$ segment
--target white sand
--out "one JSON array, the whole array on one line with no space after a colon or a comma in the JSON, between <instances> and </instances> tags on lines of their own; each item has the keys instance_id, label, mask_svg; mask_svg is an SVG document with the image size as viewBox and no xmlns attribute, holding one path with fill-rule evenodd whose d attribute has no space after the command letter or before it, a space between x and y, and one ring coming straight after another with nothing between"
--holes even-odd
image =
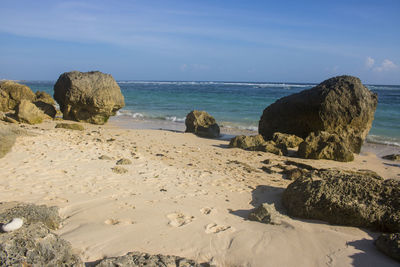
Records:
<instances>
[{"instance_id":1,"label":"white sand","mask_svg":"<svg viewBox=\"0 0 400 267\"><path fill-rule=\"evenodd\" d=\"M301 220L287 217L280 201L281 193L290 182L282 178L282 174L267 174L260 169L264 164L260 162L270 158L275 165L287 159L267 153L246 151L227 148L228 141L204 139L191 134L154 130L127 130L109 126L96 126L85 124L86 130L82 132L54 128L55 122L47 122L38 126L26 126L35 136L19 137L11 152L0 160L0 183L1 201L18 201L58 206L65 220L58 234L69 241L85 261L93 261L106 256L122 255L130 251L138 251L182 256L199 261L210 261L218 266L399 266L396 262L377 251L372 242L378 234L357 228L329 225L319 221ZM336 167L355 170L362 169L374 170L385 178L400 179L400 167L383 160L368 151L356 156L355 162L344 163L322 160L318 161L290 158L317 167ZM263 202L274 203L283 216L281 225L269 225L246 220L249 211ZM123 158L129 159L134 163L122 166L129 171L125 174L117 174L111 171L117 160ZM100 155L110 156L114 160L99 160Z\"/></svg>"}]
</instances>

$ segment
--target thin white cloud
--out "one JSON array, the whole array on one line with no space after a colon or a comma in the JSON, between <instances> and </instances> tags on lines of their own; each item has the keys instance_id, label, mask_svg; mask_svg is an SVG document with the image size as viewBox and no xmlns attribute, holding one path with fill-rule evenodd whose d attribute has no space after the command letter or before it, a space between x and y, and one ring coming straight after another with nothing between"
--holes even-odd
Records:
<instances>
[{"instance_id":1,"label":"thin white cloud","mask_svg":"<svg viewBox=\"0 0 400 267\"><path fill-rule=\"evenodd\" d=\"M373 67L375 63L375 60L371 57L367 57L367 58L365 62L365 66L369 69Z\"/></svg>"},{"instance_id":2,"label":"thin white cloud","mask_svg":"<svg viewBox=\"0 0 400 267\"><path fill-rule=\"evenodd\" d=\"M377 72L382 72L395 70L399 68L395 63L388 59L385 59L380 66L374 68L373 70Z\"/></svg>"}]
</instances>

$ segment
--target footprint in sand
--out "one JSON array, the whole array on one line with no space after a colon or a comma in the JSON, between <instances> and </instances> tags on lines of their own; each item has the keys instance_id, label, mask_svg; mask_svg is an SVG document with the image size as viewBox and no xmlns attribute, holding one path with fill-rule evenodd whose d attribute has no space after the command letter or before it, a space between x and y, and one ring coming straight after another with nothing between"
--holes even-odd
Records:
<instances>
[{"instance_id":1,"label":"footprint in sand","mask_svg":"<svg viewBox=\"0 0 400 267\"><path fill-rule=\"evenodd\" d=\"M167 218L170 220L168 224L175 227L180 227L190 223L196 218L192 216L188 216L182 213L176 212L178 213L172 213L167 215Z\"/></svg>"},{"instance_id":2,"label":"footprint in sand","mask_svg":"<svg viewBox=\"0 0 400 267\"><path fill-rule=\"evenodd\" d=\"M103 222L108 225L128 225L135 224L136 222L129 220L122 220L110 218Z\"/></svg>"},{"instance_id":3,"label":"footprint in sand","mask_svg":"<svg viewBox=\"0 0 400 267\"><path fill-rule=\"evenodd\" d=\"M201 208L200 211L202 214L207 215L212 214L210 213L214 212L214 208L204 207L205 208Z\"/></svg>"},{"instance_id":4,"label":"footprint in sand","mask_svg":"<svg viewBox=\"0 0 400 267\"><path fill-rule=\"evenodd\" d=\"M212 233L218 233L224 231L225 231L231 228L231 226L222 225L218 225L214 223L209 223L211 224L206 225L205 229L205 233L209 234Z\"/></svg>"}]
</instances>

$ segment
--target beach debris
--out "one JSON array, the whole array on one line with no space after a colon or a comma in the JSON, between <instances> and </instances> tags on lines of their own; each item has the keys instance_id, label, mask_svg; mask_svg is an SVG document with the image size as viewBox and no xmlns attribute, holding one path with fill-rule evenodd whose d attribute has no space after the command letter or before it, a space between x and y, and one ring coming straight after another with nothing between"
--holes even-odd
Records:
<instances>
[{"instance_id":1,"label":"beach debris","mask_svg":"<svg viewBox=\"0 0 400 267\"><path fill-rule=\"evenodd\" d=\"M48 118L48 116L34 104L31 102L27 100L21 100L21 102L17 105L15 110L15 114L19 122L21 122L31 124L37 124L42 123L44 119Z\"/></svg>"},{"instance_id":2,"label":"beach debris","mask_svg":"<svg viewBox=\"0 0 400 267\"><path fill-rule=\"evenodd\" d=\"M117 174L124 174L128 172L128 170L120 166L116 166L112 168L112 171Z\"/></svg>"},{"instance_id":3,"label":"beach debris","mask_svg":"<svg viewBox=\"0 0 400 267\"><path fill-rule=\"evenodd\" d=\"M348 147L345 140L340 137L340 136L326 132L313 132L298 146L297 156L308 159L325 159L338 161L345 162L353 161L354 157L353 153Z\"/></svg>"},{"instance_id":4,"label":"beach debris","mask_svg":"<svg viewBox=\"0 0 400 267\"><path fill-rule=\"evenodd\" d=\"M209 114L205 111L202 111L194 110L187 114L185 122L186 128L185 132L189 132L194 133L199 136L209 138L218 138L220 135L220 129L214 118Z\"/></svg>"},{"instance_id":5,"label":"beach debris","mask_svg":"<svg viewBox=\"0 0 400 267\"><path fill-rule=\"evenodd\" d=\"M119 86L111 75L102 73L98 71L86 72L73 71L61 74L54 87L54 97L57 102L58 103L63 114L63 118L83 122L87 122L95 124L104 124L108 121L109 117L114 115L120 109L125 106L124 99Z\"/></svg>"},{"instance_id":6,"label":"beach debris","mask_svg":"<svg viewBox=\"0 0 400 267\"><path fill-rule=\"evenodd\" d=\"M303 138L299 137L295 135L277 132L273 134L272 139L276 144L283 144L288 148L292 148L297 147L300 143L304 141Z\"/></svg>"},{"instance_id":7,"label":"beach debris","mask_svg":"<svg viewBox=\"0 0 400 267\"><path fill-rule=\"evenodd\" d=\"M20 218L24 220L24 224L30 225L34 223L39 222L43 223L46 227L50 229L55 230L59 229L61 225L61 219L58 213L58 208L54 206L52 207L48 207L45 205L39 205L18 203L13 207L8 209L0 214L0 222L5 223L15 218Z\"/></svg>"},{"instance_id":8,"label":"beach debris","mask_svg":"<svg viewBox=\"0 0 400 267\"><path fill-rule=\"evenodd\" d=\"M309 219L318 219L334 224L368 228L374 230L389 232L400 232L400 181L390 180L385 180L374 172L369 170L349 171L333 169L322 169L310 172L304 175L290 184L284 192L282 198L282 203L291 216Z\"/></svg>"},{"instance_id":9,"label":"beach debris","mask_svg":"<svg viewBox=\"0 0 400 267\"><path fill-rule=\"evenodd\" d=\"M112 160L113 158L106 155L102 155L98 158L101 160Z\"/></svg>"},{"instance_id":10,"label":"beach debris","mask_svg":"<svg viewBox=\"0 0 400 267\"><path fill-rule=\"evenodd\" d=\"M24 85L11 81L2 81L0 84L0 111L4 111L6 112L10 110L14 110L19 103L23 100L34 101L36 96L28 86Z\"/></svg>"},{"instance_id":11,"label":"beach debris","mask_svg":"<svg viewBox=\"0 0 400 267\"><path fill-rule=\"evenodd\" d=\"M56 128L60 128L74 130L83 131L84 129L83 125L75 123L57 123L55 127Z\"/></svg>"},{"instance_id":12,"label":"beach debris","mask_svg":"<svg viewBox=\"0 0 400 267\"><path fill-rule=\"evenodd\" d=\"M383 159L395 161L400 161L400 154L389 154L391 155L386 155L382 157Z\"/></svg>"},{"instance_id":13,"label":"beach debris","mask_svg":"<svg viewBox=\"0 0 400 267\"><path fill-rule=\"evenodd\" d=\"M112 257L103 259L93 266L100 267L128 266L136 267L147 266L159 266L182 267L209 267L210 265L206 263L196 263L195 261L183 258L177 256L165 255L152 255L147 253L137 252L130 252L125 255L116 257Z\"/></svg>"},{"instance_id":14,"label":"beach debris","mask_svg":"<svg viewBox=\"0 0 400 267\"><path fill-rule=\"evenodd\" d=\"M4 232L10 232L18 229L22 227L23 224L23 220L20 218L14 218L8 223L4 224L1 226L1 230Z\"/></svg>"},{"instance_id":15,"label":"beach debris","mask_svg":"<svg viewBox=\"0 0 400 267\"><path fill-rule=\"evenodd\" d=\"M231 147L235 147L247 150L256 151L259 146L265 142L264 138L260 135L256 135L248 136L244 135L240 135L231 139L229 145Z\"/></svg>"},{"instance_id":16,"label":"beach debris","mask_svg":"<svg viewBox=\"0 0 400 267\"><path fill-rule=\"evenodd\" d=\"M128 165L132 164L132 161L131 160L126 158L123 158L119 160L116 162L116 165Z\"/></svg>"},{"instance_id":17,"label":"beach debris","mask_svg":"<svg viewBox=\"0 0 400 267\"><path fill-rule=\"evenodd\" d=\"M249 214L248 219L254 221L262 222L262 223L278 225L282 222L279 220L280 214L276 211L275 204L273 204L263 203Z\"/></svg>"},{"instance_id":18,"label":"beach debris","mask_svg":"<svg viewBox=\"0 0 400 267\"><path fill-rule=\"evenodd\" d=\"M400 262L400 233L392 233L390 234L386 233L382 233L375 242L376 247L382 252L388 256Z\"/></svg>"},{"instance_id":19,"label":"beach debris","mask_svg":"<svg viewBox=\"0 0 400 267\"><path fill-rule=\"evenodd\" d=\"M331 133L336 134L345 140L347 148L352 152L359 153L362 145L371 127L377 103L377 95L362 84L359 78L350 76L339 76L326 80L313 88L281 98L269 106L264 110L259 123L259 133L267 140L271 140L274 133L278 132L297 135L302 138L306 138L311 132L325 131Z\"/></svg>"}]
</instances>

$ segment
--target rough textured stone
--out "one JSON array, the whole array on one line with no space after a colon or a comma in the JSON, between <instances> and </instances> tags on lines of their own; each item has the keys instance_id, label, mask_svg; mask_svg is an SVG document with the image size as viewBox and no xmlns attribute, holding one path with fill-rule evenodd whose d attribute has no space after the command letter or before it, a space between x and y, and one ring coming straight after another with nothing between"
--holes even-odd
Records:
<instances>
[{"instance_id":1,"label":"rough textured stone","mask_svg":"<svg viewBox=\"0 0 400 267\"><path fill-rule=\"evenodd\" d=\"M21 218L24 220L24 224L31 224L39 222L43 223L46 227L53 230L57 230L61 225L61 219L58 213L58 207L48 207L44 205L24 204L20 203L0 214L0 223L6 223L15 218Z\"/></svg>"},{"instance_id":2,"label":"rough textured stone","mask_svg":"<svg viewBox=\"0 0 400 267\"><path fill-rule=\"evenodd\" d=\"M66 241L51 232L44 224L38 222L30 225L23 225L23 227L15 231L7 233L0 234L0 266L11 266L15 267L26 266L32 266L36 267L43 266L49 267L56 266L84 266L81 260L78 256L73 254L71 245Z\"/></svg>"},{"instance_id":3,"label":"rough textured stone","mask_svg":"<svg viewBox=\"0 0 400 267\"><path fill-rule=\"evenodd\" d=\"M229 145L230 147L234 147L241 148L247 150L253 150L253 151L257 149L257 147L264 143L265 141L261 135L247 136L243 135L239 135L231 139Z\"/></svg>"},{"instance_id":4,"label":"rough textured stone","mask_svg":"<svg viewBox=\"0 0 400 267\"><path fill-rule=\"evenodd\" d=\"M0 158L4 157L11 149L15 142L17 135L12 129L12 128L6 125L4 125L0 124Z\"/></svg>"},{"instance_id":5,"label":"rough textured stone","mask_svg":"<svg viewBox=\"0 0 400 267\"><path fill-rule=\"evenodd\" d=\"M0 83L0 111L5 111L14 110L19 103L23 100L34 101L35 95L28 86L24 85L11 81L4 81Z\"/></svg>"},{"instance_id":6,"label":"rough textured stone","mask_svg":"<svg viewBox=\"0 0 400 267\"><path fill-rule=\"evenodd\" d=\"M120 174L124 174L128 172L128 170L120 166L116 166L112 168L112 171L115 173Z\"/></svg>"},{"instance_id":7,"label":"rough textured stone","mask_svg":"<svg viewBox=\"0 0 400 267\"><path fill-rule=\"evenodd\" d=\"M65 129L76 130L83 131L84 129L83 125L75 123L57 123L55 127L56 128L61 128Z\"/></svg>"},{"instance_id":8,"label":"rough textured stone","mask_svg":"<svg viewBox=\"0 0 400 267\"><path fill-rule=\"evenodd\" d=\"M381 158L388 160L396 161L400 161L400 154L391 154L389 155L384 156Z\"/></svg>"},{"instance_id":9,"label":"rough textured stone","mask_svg":"<svg viewBox=\"0 0 400 267\"><path fill-rule=\"evenodd\" d=\"M360 153L361 146L371 127L377 103L377 95L368 90L361 82L358 78L350 76L339 76L327 80L315 87L280 99L265 109L259 123L259 132L266 140L270 140L275 132L280 132L294 135L305 138L312 132L324 131L336 134L344 138L348 144L349 149L353 152Z\"/></svg>"},{"instance_id":10,"label":"rough textured stone","mask_svg":"<svg viewBox=\"0 0 400 267\"><path fill-rule=\"evenodd\" d=\"M16 108L16 115L18 119L18 121L30 124L35 124L42 123L45 118L47 118L45 114L31 102L30 102L26 100L22 100L18 105Z\"/></svg>"},{"instance_id":11,"label":"rough textured stone","mask_svg":"<svg viewBox=\"0 0 400 267\"><path fill-rule=\"evenodd\" d=\"M303 138L301 138L295 135L286 134L277 132L273 134L272 140L277 144L283 144L287 147L290 148L297 147L300 143L304 141Z\"/></svg>"},{"instance_id":12,"label":"rough textured stone","mask_svg":"<svg viewBox=\"0 0 400 267\"><path fill-rule=\"evenodd\" d=\"M191 260L175 256L151 255L146 253L136 252L131 252L123 256L108 258L101 260L95 267L110 267L121 266L144 267L142 266L151 267L203 267L210 266L207 264L199 264Z\"/></svg>"},{"instance_id":13,"label":"rough textured stone","mask_svg":"<svg viewBox=\"0 0 400 267\"><path fill-rule=\"evenodd\" d=\"M376 241L375 244L377 248L385 254L400 262L400 233L385 234L384 232Z\"/></svg>"},{"instance_id":14,"label":"rough textured stone","mask_svg":"<svg viewBox=\"0 0 400 267\"><path fill-rule=\"evenodd\" d=\"M400 232L400 181L390 180L384 180L374 172L365 170L355 172L350 171L333 170L322 170L312 171L306 176L291 183L284 192L282 198L283 204L291 216L312 219L317 219L326 221L333 224L346 225L369 228L373 230L396 232Z\"/></svg>"},{"instance_id":15,"label":"rough textured stone","mask_svg":"<svg viewBox=\"0 0 400 267\"><path fill-rule=\"evenodd\" d=\"M95 124L103 124L121 108L125 105L124 98L118 85L111 75L102 73L97 71L84 73L76 71L61 74L54 87L54 98L58 103L63 114L64 119L74 120L83 122L87 122Z\"/></svg>"},{"instance_id":16,"label":"rough textured stone","mask_svg":"<svg viewBox=\"0 0 400 267\"><path fill-rule=\"evenodd\" d=\"M283 155L287 155L288 153L287 147L283 144L277 144L273 141L268 141L258 146L256 150L259 151L267 152L282 156Z\"/></svg>"},{"instance_id":17,"label":"rough textured stone","mask_svg":"<svg viewBox=\"0 0 400 267\"><path fill-rule=\"evenodd\" d=\"M249 214L249 220L263 222L261 223L272 224L280 224L280 220L279 219L280 215L279 214L276 210L274 204L270 204L264 203L257 208Z\"/></svg>"},{"instance_id":18,"label":"rough textured stone","mask_svg":"<svg viewBox=\"0 0 400 267\"><path fill-rule=\"evenodd\" d=\"M285 179L292 180L296 180L302 177L310 172L305 169L298 168L294 168L292 169L287 169L283 171L283 175Z\"/></svg>"},{"instance_id":19,"label":"rough textured stone","mask_svg":"<svg viewBox=\"0 0 400 267\"><path fill-rule=\"evenodd\" d=\"M40 101L51 105L55 105L55 101L51 96L51 95L45 92L41 91L37 91L35 94L35 101Z\"/></svg>"},{"instance_id":20,"label":"rough textured stone","mask_svg":"<svg viewBox=\"0 0 400 267\"><path fill-rule=\"evenodd\" d=\"M312 133L299 145L297 155L300 157L308 159L325 159L338 161L345 162L354 161L354 156L351 150L347 146L347 142L337 135L326 132L319 132L317 133Z\"/></svg>"},{"instance_id":21,"label":"rough textured stone","mask_svg":"<svg viewBox=\"0 0 400 267\"><path fill-rule=\"evenodd\" d=\"M212 138L216 138L220 136L220 129L214 118L205 111L199 111L195 110L187 114L185 122L186 127L186 131L184 132L190 132L202 137Z\"/></svg>"},{"instance_id":22,"label":"rough textured stone","mask_svg":"<svg viewBox=\"0 0 400 267\"><path fill-rule=\"evenodd\" d=\"M123 158L119 160L116 162L116 165L128 165L132 164L132 161L126 158Z\"/></svg>"}]
</instances>

